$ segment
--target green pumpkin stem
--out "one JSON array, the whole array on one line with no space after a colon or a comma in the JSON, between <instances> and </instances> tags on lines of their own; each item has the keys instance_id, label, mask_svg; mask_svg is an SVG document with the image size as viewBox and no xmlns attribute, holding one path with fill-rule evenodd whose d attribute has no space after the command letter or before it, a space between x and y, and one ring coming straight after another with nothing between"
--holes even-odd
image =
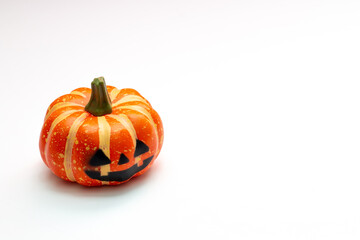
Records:
<instances>
[{"instance_id":1,"label":"green pumpkin stem","mask_svg":"<svg viewBox=\"0 0 360 240\"><path fill-rule=\"evenodd\" d=\"M105 81L103 77L99 77L97 78L96 78L92 81L91 86L92 90L90 99L88 103L85 108L85 110L95 116L101 116L112 113L112 109L111 100L108 93Z\"/></svg>"}]
</instances>

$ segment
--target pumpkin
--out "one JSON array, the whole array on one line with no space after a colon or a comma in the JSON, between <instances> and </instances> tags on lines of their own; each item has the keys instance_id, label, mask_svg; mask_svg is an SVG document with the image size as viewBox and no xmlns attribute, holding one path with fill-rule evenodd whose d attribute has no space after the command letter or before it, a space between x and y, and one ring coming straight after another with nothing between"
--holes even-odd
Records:
<instances>
[{"instance_id":1,"label":"pumpkin","mask_svg":"<svg viewBox=\"0 0 360 240\"><path fill-rule=\"evenodd\" d=\"M49 107L46 114L41 132L39 145L42 159L48 168L57 176L67 181L74 182L87 186L116 185L123 183L146 172L160 153L163 141L163 127L160 117L147 100L140 95L136 90L128 88L120 90L112 86L107 86L103 77L98 77L91 84L91 88L79 88L56 99Z\"/></svg>"}]
</instances>

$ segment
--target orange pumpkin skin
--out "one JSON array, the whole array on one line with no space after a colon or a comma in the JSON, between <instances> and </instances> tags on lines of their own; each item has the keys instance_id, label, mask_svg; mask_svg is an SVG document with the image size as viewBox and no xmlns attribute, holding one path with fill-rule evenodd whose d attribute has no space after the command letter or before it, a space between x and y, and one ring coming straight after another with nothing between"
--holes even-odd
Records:
<instances>
[{"instance_id":1,"label":"orange pumpkin skin","mask_svg":"<svg viewBox=\"0 0 360 240\"><path fill-rule=\"evenodd\" d=\"M41 132L39 145L42 159L54 174L65 180L78 183L87 186L116 185L126 182L132 177L138 176L146 172L151 166L161 150L163 139L163 126L160 117L147 100L134 89L118 89L112 86L106 87L110 97L112 106L112 113L101 116L95 116L85 110L85 105L89 102L92 90L88 88L77 88L69 94L63 95L52 102L47 111ZM110 181L99 180L89 177L87 171L100 172L100 176L107 176L111 172L116 172L128 169L135 165L140 168L144 161L152 157L151 162L144 168L123 181ZM92 166L89 162L100 148L112 163L100 166ZM134 156L138 139L148 147L148 151L138 156ZM124 156L128 159L127 163L119 164L119 159Z\"/></svg>"}]
</instances>

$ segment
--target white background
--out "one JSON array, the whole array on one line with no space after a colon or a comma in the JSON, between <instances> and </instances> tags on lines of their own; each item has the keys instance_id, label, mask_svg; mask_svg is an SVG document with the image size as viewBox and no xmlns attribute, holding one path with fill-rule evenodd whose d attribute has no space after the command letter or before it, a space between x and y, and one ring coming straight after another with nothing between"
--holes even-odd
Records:
<instances>
[{"instance_id":1,"label":"white background","mask_svg":"<svg viewBox=\"0 0 360 240\"><path fill-rule=\"evenodd\" d=\"M0 208L0 239L274 239L278 240L309 239L360 239L360 71L360 1L330 0L268 1L264 0L228 1L224 0L138 1L9 1L0 0L0 131L1 135ZM42 162L38 148L38 140L46 109L54 99L79 87L90 87L91 79L103 75L110 86L135 88L150 101L163 119L165 134L163 150L150 171L126 184L115 187L88 188L65 182L53 175Z\"/></svg>"}]
</instances>

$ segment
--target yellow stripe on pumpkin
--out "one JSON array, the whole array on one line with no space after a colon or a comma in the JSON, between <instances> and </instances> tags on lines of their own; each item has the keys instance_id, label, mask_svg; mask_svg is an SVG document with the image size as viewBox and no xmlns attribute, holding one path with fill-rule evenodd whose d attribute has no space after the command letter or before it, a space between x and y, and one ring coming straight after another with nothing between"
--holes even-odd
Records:
<instances>
[{"instance_id":1,"label":"yellow stripe on pumpkin","mask_svg":"<svg viewBox=\"0 0 360 240\"><path fill-rule=\"evenodd\" d=\"M110 92L110 98L112 101L115 100L115 99L119 93L121 91L119 89L115 88Z\"/></svg>"},{"instance_id":2,"label":"yellow stripe on pumpkin","mask_svg":"<svg viewBox=\"0 0 360 240\"><path fill-rule=\"evenodd\" d=\"M127 95L123 97L113 104L113 108L114 108L123 103L125 103L135 101L139 101L144 103L148 105L149 105L145 99L137 95Z\"/></svg>"},{"instance_id":3,"label":"yellow stripe on pumpkin","mask_svg":"<svg viewBox=\"0 0 360 240\"><path fill-rule=\"evenodd\" d=\"M55 119L51 124L51 126L48 132L47 136L45 140L45 150L48 146L50 137L51 136L54 129L59 123L72 114L76 112L78 112L81 110L72 110L64 112L57 117ZM49 166L48 162L48 158L46 155L45 160L47 165ZM49 152L47 151L45 151L45 154Z\"/></svg>"},{"instance_id":4,"label":"yellow stripe on pumpkin","mask_svg":"<svg viewBox=\"0 0 360 240\"><path fill-rule=\"evenodd\" d=\"M78 130L85 120L89 115L90 114L85 112L80 115L74 122L71 127L68 134L65 148L64 163L64 168L66 175L69 179L69 180L74 182L75 180L71 165L72 165L72 152Z\"/></svg>"},{"instance_id":5,"label":"yellow stripe on pumpkin","mask_svg":"<svg viewBox=\"0 0 360 240\"><path fill-rule=\"evenodd\" d=\"M136 111L142 114L147 117L150 122L150 123L155 129L156 141L158 144L159 140L157 126L152 117L149 111L148 111L144 108L140 106L136 105L130 105L128 106L121 106L117 108L120 109L127 109Z\"/></svg>"},{"instance_id":6,"label":"yellow stripe on pumpkin","mask_svg":"<svg viewBox=\"0 0 360 240\"><path fill-rule=\"evenodd\" d=\"M70 94L78 95L82 97L86 98L86 95L81 92L77 91L72 91Z\"/></svg>"},{"instance_id":7,"label":"yellow stripe on pumpkin","mask_svg":"<svg viewBox=\"0 0 360 240\"><path fill-rule=\"evenodd\" d=\"M133 142L133 146L135 147L136 145L136 141L137 137L136 132L134 128L132 123L128 117L124 114L114 115L116 114L109 114L111 115L107 115L107 116L112 118L116 120L121 123L124 128L128 131L131 137Z\"/></svg>"},{"instance_id":8,"label":"yellow stripe on pumpkin","mask_svg":"<svg viewBox=\"0 0 360 240\"><path fill-rule=\"evenodd\" d=\"M111 128L104 115L100 117L98 117L99 131L99 150L100 148L109 159L110 159L110 142ZM102 166L100 170L101 176L107 175L110 171L110 164ZM109 182L103 181L103 185L107 185L108 183Z\"/></svg>"},{"instance_id":9,"label":"yellow stripe on pumpkin","mask_svg":"<svg viewBox=\"0 0 360 240\"><path fill-rule=\"evenodd\" d=\"M56 104L52 106L52 107L48 112L45 117L45 120L43 121L46 121L54 111L58 110L58 109L70 106L83 106L81 105L76 103L68 102L60 102Z\"/></svg>"}]
</instances>

